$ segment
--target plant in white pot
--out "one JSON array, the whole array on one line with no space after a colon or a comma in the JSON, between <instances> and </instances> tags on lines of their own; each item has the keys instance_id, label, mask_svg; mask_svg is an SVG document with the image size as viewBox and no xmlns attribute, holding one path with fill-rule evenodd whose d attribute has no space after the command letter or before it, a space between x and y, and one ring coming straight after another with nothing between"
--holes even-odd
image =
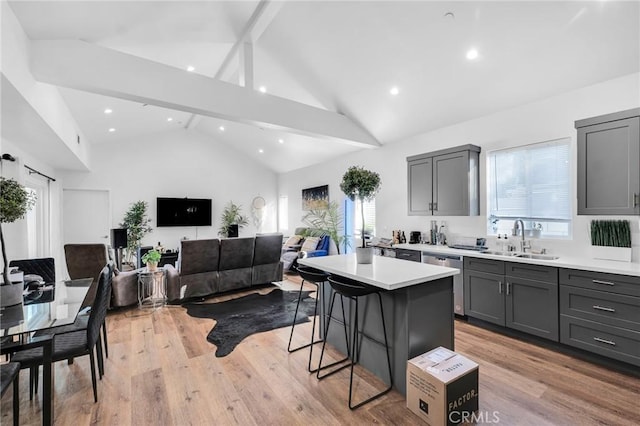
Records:
<instances>
[{"instance_id":1,"label":"plant in white pot","mask_svg":"<svg viewBox=\"0 0 640 426\"><path fill-rule=\"evenodd\" d=\"M35 203L36 199L34 195L13 179L7 179L0 176L0 241L2 250L3 266L2 306L6 306L22 302L23 283L11 285L4 235L2 231L2 223L11 223L24 217L27 212L32 208Z\"/></svg>"},{"instance_id":2,"label":"plant in white pot","mask_svg":"<svg viewBox=\"0 0 640 426\"><path fill-rule=\"evenodd\" d=\"M141 258L142 262L146 264L148 271L152 272L157 270L158 263L161 259L161 253L154 249L152 249L144 254Z\"/></svg>"},{"instance_id":3,"label":"plant in white pot","mask_svg":"<svg viewBox=\"0 0 640 426\"><path fill-rule=\"evenodd\" d=\"M351 166L343 176L340 188L351 201L360 200L360 206L362 222L362 228L361 233L362 243L361 247L356 248L356 252L358 263L372 263L373 249L370 247L366 247L365 236L365 227L364 202L373 200L380 189L381 181L379 174L375 172L370 171L359 166Z\"/></svg>"}]
</instances>

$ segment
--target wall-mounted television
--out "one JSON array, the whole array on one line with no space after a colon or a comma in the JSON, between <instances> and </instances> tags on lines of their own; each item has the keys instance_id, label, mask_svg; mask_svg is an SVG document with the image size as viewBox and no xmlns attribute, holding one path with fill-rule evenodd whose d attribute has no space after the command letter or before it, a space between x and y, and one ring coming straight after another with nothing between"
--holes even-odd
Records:
<instances>
[{"instance_id":1,"label":"wall-mounted television","mask_svg":"<svg viewBox=\"0 0 640 426\"><path fill-rule=\"evenodd\" d=\"M161 227L196 226L212 226L212 199L176 198L163 198L157 197L157 217L156 226Z\"/></svg>"}]
</instances>

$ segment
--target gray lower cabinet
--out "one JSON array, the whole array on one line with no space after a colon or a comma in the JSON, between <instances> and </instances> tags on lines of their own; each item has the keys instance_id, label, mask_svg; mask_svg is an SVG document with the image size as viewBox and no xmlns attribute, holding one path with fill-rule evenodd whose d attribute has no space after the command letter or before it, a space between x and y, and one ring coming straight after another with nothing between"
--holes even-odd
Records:
<instances>
[{"instance_id":1,"label":"gray lower cabinet","mask_svg":"<svg viewBox=\"0 0 640 426\"><path fill-rule=\"evenodd\" d=\"M640 277L636 277L568 269L560 269L560 341L565 344L635 365L640 366Z\"/></svg>"},{"instance_id":2,"label":"gray lower cabinet","mask_svg":"<svg viewBox=\"0 0 640 426\"><path fill-rule=\"evenodd\" d=\"M480 148L473 145L466 145L458 147L407 157L408 183L408 215L466 216L479 214L479 156Z\"/></svg>"},{"instance_id":3,"label":"gray lower cabinet","mask_svg":"<svg viewBox=\"0 0 640 426\"><path fill-rule=\"evenodd\" d=\"M557 341L559 337L558 324L558 268L520 263L465 257L464 273L465 303L465 313L469 316L552 340Z\"/></svg>"},{"instance_id":4,"label":"gray lower cabinet","mask_svg":"<svg viewBox=\"0 0 640 426\"><path fill-rule=\"evenodd\" d=\"M578 215L640 215L640 108L576 121L575 126L577 130L578 170Z\"/></svg>"}]
</instances>

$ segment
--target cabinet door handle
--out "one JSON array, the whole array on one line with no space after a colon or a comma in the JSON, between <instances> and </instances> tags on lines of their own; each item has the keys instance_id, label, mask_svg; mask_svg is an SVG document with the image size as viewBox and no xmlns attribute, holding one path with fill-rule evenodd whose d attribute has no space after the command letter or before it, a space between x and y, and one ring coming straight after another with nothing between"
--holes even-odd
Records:
<instances>
[{"instance_id":1,"label":"cabinet door handle","mask_svg":"<svg viewBox=\"0 0 640 426\"><path fill-rule=\"evenodd\" d=\"M429 208L428 208L430 211L433 210L433 204L431 201L429 204Z\"/></svg>"},{"instance_id":2,"label":"cabinet door handle","mask_svg":"<svg viewBox=\"0 0 640 426\"><path fill-rule=\"evenodd\" d=\"M616 343L610 340L603 339L598 337L595 337L592 339L598 342L607 344L612 346L616 346Z\"/></svg>"},{"instance_id":3,"label":"cabinet door handle","mask_svg":"<svg viewBox=\"0 0 640 426\"><path fill-rule=\"evenodd\" d=\"M633 208L638 207L639 201L638 202L639 196L639 194L634 193L633 196Z\"/></svg>"},{"instance_id":4,"label":"cabinet door handle","mask_svg":"<svg viewBox=\"0 0 640 426\"><path fill-rule=\"evenodd\" d=\"M502 283L500 280L498 283L498 288L499 294L502 294Z\"/></svg>"},{"instance_id":5,"label":"cabinet door handle","mask_svg":"<svg viewBox=\"0 0 640 426\"><path fill-rule=\"evenodd\" d=\"M599 284L603 285L614 286L615 284L616 283L606 281L596 280L595 279L591 281L595 284Z\"/></svg>"},{"instance_id":6,"label":"cabinet door handle","mask_svg":"<svg viewBox=\"0 0 640 426\"><path fill-rule=\"evenodd\" d=\"M437 211L438 207L437 209L437 204L439 203L435 202L437 203L433 203L433 210L436 211Z\"/></svg>"},{"instance_id":7,"label":"cabinet door handle","mask_svg":"<svg viewBox=\"0 0 640 426\"><path fill-rule=\"evenodd\" d=\"M593 305L593 309L609 312L614 313L615 311L615 309L607 307L605 307L597 305Z\"/></svg>"},{"instance_id":8,"label":"cabinet door handle","mask_svg":"<svg viewBox=\"0 0 640 426\"><path fill-rule=\"evenodd\" d=\"M506 294L510 296L511 284L510 282L506 282Z\"/></svg>"}]
</instances>

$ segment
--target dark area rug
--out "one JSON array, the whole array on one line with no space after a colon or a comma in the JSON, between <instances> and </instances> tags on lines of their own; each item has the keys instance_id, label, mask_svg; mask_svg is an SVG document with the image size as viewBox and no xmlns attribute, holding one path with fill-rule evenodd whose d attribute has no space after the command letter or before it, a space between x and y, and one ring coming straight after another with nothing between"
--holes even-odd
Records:
<instances>
[{"instance_id":1,"label":"dark area rug","mask_svg":"<svg viewBox=\"0 0 640 426\"><path fill-rule=\"evenodd\" d=\"M241 341L252 334L292 325L299 291L283 291L279 289L275 289L269 293L264 295L256 293L219 303L188 303L183 305L190 316L198 318L209 318L217 321L214 327L207 336L207 340L217 346L216 357L223 357L231 353ZM309 316L314 315L314 298L309 297L310 291L302 291L302 298L296 319L296 324L309 322Z\"/></svg>"}]
</instances>

